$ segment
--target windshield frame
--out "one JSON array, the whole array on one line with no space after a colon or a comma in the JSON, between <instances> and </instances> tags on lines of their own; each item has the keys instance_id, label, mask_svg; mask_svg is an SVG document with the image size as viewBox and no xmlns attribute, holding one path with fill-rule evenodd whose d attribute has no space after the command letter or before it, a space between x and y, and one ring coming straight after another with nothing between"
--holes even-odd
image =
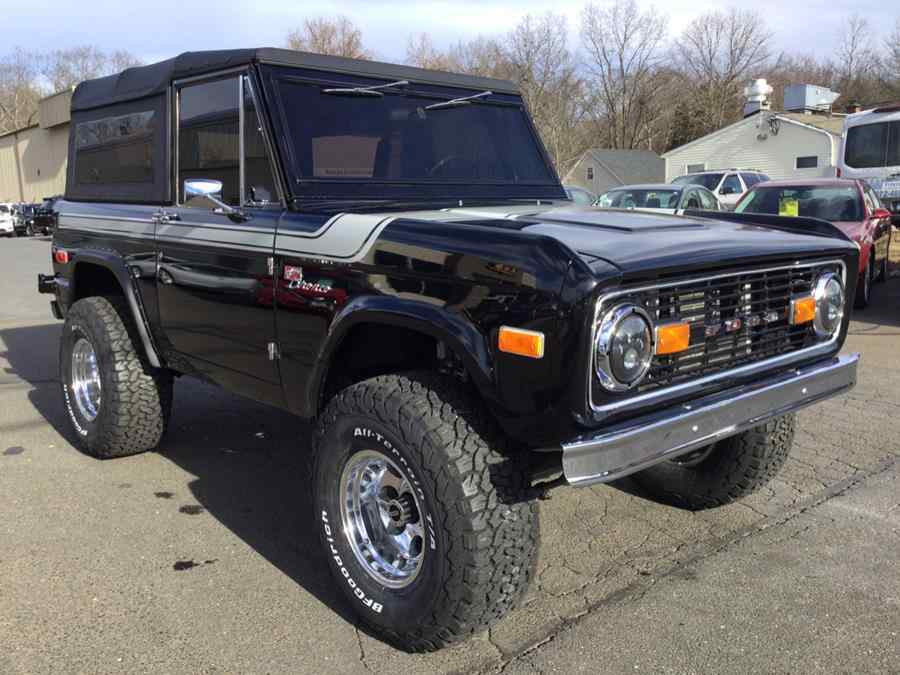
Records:
<instances>
[{"instance_id":1,"label":"windshield frame","mask_svg":"<svg viewBox=\"0 0 900 675\"><path fill-rule=\"evenodd\" d=\"M566 196L558 175L526 109L520 95L501 92L472 101L471 106L499 106L519 110L529 135L547 175L547 179L539 181L504 181L415 177L410 179L313 177L301 174L299 161L292 146L288 114L280 87L291 82L322 87L368 87L387 83L389 78L331 71L322 71L271 64L261 64L258 71L263 99L273 131L272 136L290 200L352 200L356 201L393 200L432 201L487 199L492 200L517 199L564 200ZM410 95L441 103L480 92L477 87L470 88L411 81L408 85L392 90L382 90L385 96ZM454 115L455 108L449 108L432 114Z\"/></svg>"}]
</instances>

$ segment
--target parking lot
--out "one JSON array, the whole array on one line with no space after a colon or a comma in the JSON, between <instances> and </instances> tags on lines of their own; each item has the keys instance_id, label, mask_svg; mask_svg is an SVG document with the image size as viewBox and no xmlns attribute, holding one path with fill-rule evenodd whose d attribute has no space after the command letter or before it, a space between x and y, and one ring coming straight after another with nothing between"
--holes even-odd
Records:
<instances>
[{"instance_id":1,"label":"parking lot","mask_svg":"<svg viewBox=\"0 0 900 675\"><path fill-rule=\"evenodd\" d=\"M653 503L635 494L632 484L556 490L542 505L542 541L538 577L524 605L486 635L437 654L408 656L366 635L332 584L310 514L307 425L290 416L187 379L178 382L171 428L159 452L105 463L80 454L70 445L57 379L57 342L61 324L50 316L47 297L36 294L35 275L50 269L47 239L14 239L0 245L0 673L87 672L435 672L598 672L601 663L608 672L887 672L900 670L900 484L900 278L875 287L871 307L855 316L845 350L862 352L859 386L849 394L802 412L793 454L778 479L761 493L720 510L692 513Z\"/></svg>"}]
</instances>

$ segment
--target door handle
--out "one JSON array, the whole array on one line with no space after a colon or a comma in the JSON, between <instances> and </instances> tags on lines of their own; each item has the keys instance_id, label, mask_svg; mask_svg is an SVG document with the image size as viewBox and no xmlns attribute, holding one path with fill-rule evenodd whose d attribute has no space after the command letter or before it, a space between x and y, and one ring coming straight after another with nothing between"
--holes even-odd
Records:
<instances>
[{"instance_id":1,"label":"door handle","mask_svg":"<svg viewBox=\"0 0 900 675\"><path fill-rule=\"evenodd\" d=\"M174 280L171 274L163 268L159 268L158 277L160 283L165 285L169 285L173 284Z\"/></svg>"},{"instance_id":2,"label":"door handle","mask_svg":"<svg viewBox=\"0 0 900 675\"><path fill-rule=\"evenodd\" d=\"M162 212L158 217L158 223L165 224L174 221L180 221L181 219L180 215L176 213L168 213Z\"/></svg>"}]
</instances>

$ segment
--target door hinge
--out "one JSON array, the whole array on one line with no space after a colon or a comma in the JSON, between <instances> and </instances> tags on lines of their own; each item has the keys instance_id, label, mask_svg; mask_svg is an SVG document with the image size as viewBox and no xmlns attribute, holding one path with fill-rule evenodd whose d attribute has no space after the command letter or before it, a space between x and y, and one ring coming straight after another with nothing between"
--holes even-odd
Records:
<instances>
[{"instance_id":1,"label":"door hinge","mask_svg":"<svg viewBox=\"0 0 900 675\"><path fill-rule=\"evenodd\" d=\"M268 357L270 361L280 360L280 351L277 343L273 342L268 342Z\"/></svg>"},{"instance_id":2,"label":"door hinge","mask_svg":"<svg viewBox=\"0 0 900 675\"><path fill-rule=\"evenodd\" d=\"M267 257L267 271L269 276L274 276L275 270L275 266L274 257Z\"/></svg>"}]
</instances>

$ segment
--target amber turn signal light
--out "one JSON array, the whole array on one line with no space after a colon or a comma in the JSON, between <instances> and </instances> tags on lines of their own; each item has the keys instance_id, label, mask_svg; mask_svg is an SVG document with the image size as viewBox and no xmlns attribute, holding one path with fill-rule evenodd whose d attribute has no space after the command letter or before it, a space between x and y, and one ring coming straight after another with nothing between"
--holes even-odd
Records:
<instances>
[{"instance_id":1,"label":"amber turn signal light","mask_svg":"<svg viewBox=\"0 0 900 675\"><path fill-rule=\"evenodd\" d=\"M671 323L657 326L656 331L656 355L664 355L676 353L686 350L690 343L690 325L686 323Z\"/></svg>"},{"instance_id":2,"label":"amber turn signal light","mask_svg":"<svg viewBox=\"0 0 900 675\"><path fill-rule=\"evenodd\" d=\"M791 299L790 312L790 323L793 325L799 325L814 321L816 313L816 299L812 296L806 296L798 298Z\"/></svg>"},{"instance_id":3,"label":"amber turn signal light","mask_svg":"<svg viewBox=\"0 0 900 675\"><path fill-rule=\"evenodd\" d=\"M500 351L536 359L543 358L545 338L544 333L503 326L499 330L498 345Z\"/></svg>"}]
</instances>

